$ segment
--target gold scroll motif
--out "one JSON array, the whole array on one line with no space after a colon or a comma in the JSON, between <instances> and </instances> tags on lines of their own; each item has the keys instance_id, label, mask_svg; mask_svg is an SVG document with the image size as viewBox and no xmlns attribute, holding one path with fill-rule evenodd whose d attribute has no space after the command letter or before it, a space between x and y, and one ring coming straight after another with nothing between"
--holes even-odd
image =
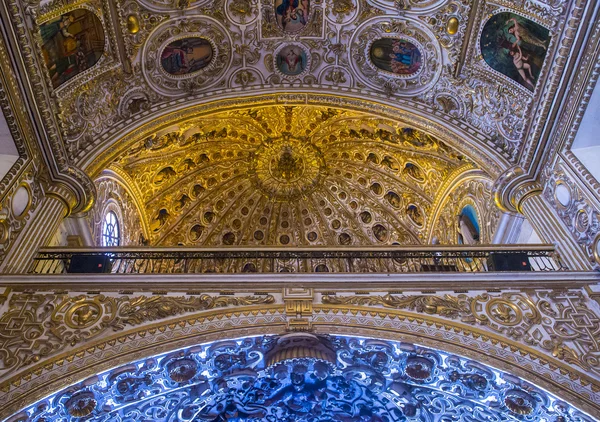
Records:
<instances>
[{"instance_id":1,"label":"gold scroll motif","mask_svg":"<svg viewBox=\"0 0 600 422\"><path fill-rule=\"evenodd\" d=\"M187 297L179 296L164 296L110 297L103 295L81 295L73 297L56 294L15 294L10 298L8 311L0 317L0 372L17 369L38 361L45 357L58 352L69 346L74 346L109 330L118 331L134 326L187 313L234 306L264 305L274 303L275 299L272 295L258 296L212 296L205 294Z\"/></svg>"},{"instance_id":2,"label":"gold scroll motif","mask_svg":"<svg viewBox=\"0 0 600 422\"><path fill-rule=\"evenodd\" d=\"M465 294L451 295L394 295L390 294L374 296L339 296L323 294L322 303L332 305L385 307L435 315L452 320L458 320L466 324L480 324L492 331L531 346L540 348L549 352L555 357L568 363L600 375L600 318L586 303L586 298L581 291L541 291L529 295L521 293L503 293L496 296L485 294L471 297Z\"/></svg>"}]
</instances>

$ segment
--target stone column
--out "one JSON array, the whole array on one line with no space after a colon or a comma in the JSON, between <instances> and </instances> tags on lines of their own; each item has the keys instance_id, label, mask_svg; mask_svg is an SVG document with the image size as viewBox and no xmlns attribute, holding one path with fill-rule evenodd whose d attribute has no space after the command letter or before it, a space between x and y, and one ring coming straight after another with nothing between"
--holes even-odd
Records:
<instances>
[{"instance_id":1,"label":"stone column","mask_svg":"<svg viewBox=\"0 0 600 422\"><path fill-rule=\"evenodd\" d=\"M75 195L71 190L63 186L53 186L46 190L45 195L40 204L35 211L31 219L25 228L20 234L7 252L0 268L0 273L24 273L28 271L37 250L47 244L58 228L63 218L69 215L75 204Z\"/></svg>"},{"instance_id":2,"label":"stone column","mask_svg":"<svg viewBox=\"0 0 600 422\"><path fill-rule=\"evenodd\" d=\"M505 212L516 212L526 217L544 243L554 244L563 264L571 271L585 271L592 270L592 266L588 259L584 250L566 227L554 210L546 201L542 195L543 188L537 181L531 180L520 168L514 168L498 179L495 189L496 204Z\"/></svg>"}]
</instances>

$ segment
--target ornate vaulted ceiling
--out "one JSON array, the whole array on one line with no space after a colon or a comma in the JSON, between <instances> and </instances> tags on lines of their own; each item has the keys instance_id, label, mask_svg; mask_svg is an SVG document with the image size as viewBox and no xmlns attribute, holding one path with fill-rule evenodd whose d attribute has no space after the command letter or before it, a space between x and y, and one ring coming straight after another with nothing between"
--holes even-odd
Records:
<instances>
[{"instance_id":1,"label":"ornate vaulted ceiling","mask_svg":"<svg viewBox=\"0 0 600 422\"><path fill-rule=\"evenodd\" d=\"M142 231L152 244L270 244L275 245L413 243L429 239L441 202L440 189L447 189L459 167L483 169L492 180L514 165L530 165L544 120L536 118L563 67L556 45L566 36L563 4L534 0L517 5L501 0L474 3L454 0L400 1L370 0L275 0L271 1L235 0L8 0L23 67L44 128L45 157L75 190L73 211L88 211L96 198L108 198L90 180L111 167L139 211ZM217 110L233 110L219 116ZM115 151L124 155L115 160Z\"/></svg>"},{"instance_id":2,"label":"ornate vaulted ceiling","mask_svg":"<svg viewBox=\"0 0 600 422\"><path fill-rule=\"evenodd\" d=\"M38 74L56 98L47 104L58 116L58 128L68 158L81 165L110 144L142 124L173 110L217 100L228 100L271 93L289 95L295 93L334 94L340 106L355 98L407 111L407 119L425 118L418 128L431 130L434 123L481 150L501 168L530 158L531 150L525 147L532 131L530 112L536 108L546 82L562 65L551 67L545 58L553 54L563 23L560 18L565 8L552 2L531 1L509 10L513 2L485 1L473 9L471 3L452 0L411 1L355 0L309 1L191 0L119 0L116 7L106 0L30 2L30 14L36 17L35 27L23 34L22 40L43 53L31 56L29 71ZM513 64L517 43L524 63ZM328 104L332 100L322 97L316 100ZM51 28L62 25L58 33ZM514 32L518 28L516 45Z\"/></svg>"},{"instance_id":3,"label":"ornate vaulted ceiling","mask_svg":"<svg viewBox=\"0 0 600 422\"><path fill-rule=\"evenodd\" d=\"M432 206L445 182L451 175L476 168L470 161L433 137L389 120L360 113L321 107L273 106L220 113L167 129L135 143L108 168L134 187L130 190L140 206L151 243L165 245L185 244L192 245L320 245L413 244L422 242Z\"/></svg>"}]
</instances>

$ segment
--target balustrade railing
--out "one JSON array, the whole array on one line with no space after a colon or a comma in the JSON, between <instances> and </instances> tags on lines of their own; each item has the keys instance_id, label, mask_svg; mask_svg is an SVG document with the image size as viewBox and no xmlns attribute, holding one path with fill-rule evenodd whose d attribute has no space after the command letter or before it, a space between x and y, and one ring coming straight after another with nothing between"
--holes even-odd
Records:
<instances>
[{"instance_id":1,"label":"balustrade railing","mask_svg":"<svg viewBox=\"0 0 600 422\"><path fill-rule=\"evenodd\" d=\"M274 247L252 248L189 248L185 247L169 248L134 247L102 248L44 248L39 251L29 273L46 274L101 272L117 274L171 274L220 273L382 273L459 272L528 271L569 271L562 264L552 245L543 245L438 246L355 247L337 248L278 248Z\"/></svg>"}]
</instances>

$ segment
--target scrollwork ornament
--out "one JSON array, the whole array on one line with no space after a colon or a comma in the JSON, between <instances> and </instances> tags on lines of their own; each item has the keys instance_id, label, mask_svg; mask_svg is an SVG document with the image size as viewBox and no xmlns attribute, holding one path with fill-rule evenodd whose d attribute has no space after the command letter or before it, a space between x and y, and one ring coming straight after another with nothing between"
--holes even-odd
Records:
<instances>
[{"instance_id":1,"label":"scrollwork ornament","mask_svg":"<svg viewBox=\"0 0 600 422\"><path fill-rule=\"evenodd\" d=\"M161 94L167 96L178 96L191 91L201 91L211 88L216 84L231 65L233 59L232 42L229 34L222 24L215 19L207 16L198 16L187 18L177 18L165 21L154 31L147 41L142 52L142 72L148 84ZM161 62L161 55L165 47L176 40L195 37L203 39L210 43L212 50L212 57L209 64L199 70L187 74L175 75L166 72L163 68Z\"/></svg>"},{"instance_id":2,"label":"scrollwork ornament","mask_svg":"<svg viewBox=\"0 0 600 422\"><path fill-rule=\"evenodd\" d=\"M8 310L0 318L0 374L38 362L42 358L78 344L109 331L117 332L129 327L183 314L233 306L248 306L274 303L275 298L271 295L261 296L212 296L205 294L190 297L162 296L113 297L100 294L92 296L86 295L73 296L52 294L15 294L10 297Z\"/></svg>"}]
</instances>

